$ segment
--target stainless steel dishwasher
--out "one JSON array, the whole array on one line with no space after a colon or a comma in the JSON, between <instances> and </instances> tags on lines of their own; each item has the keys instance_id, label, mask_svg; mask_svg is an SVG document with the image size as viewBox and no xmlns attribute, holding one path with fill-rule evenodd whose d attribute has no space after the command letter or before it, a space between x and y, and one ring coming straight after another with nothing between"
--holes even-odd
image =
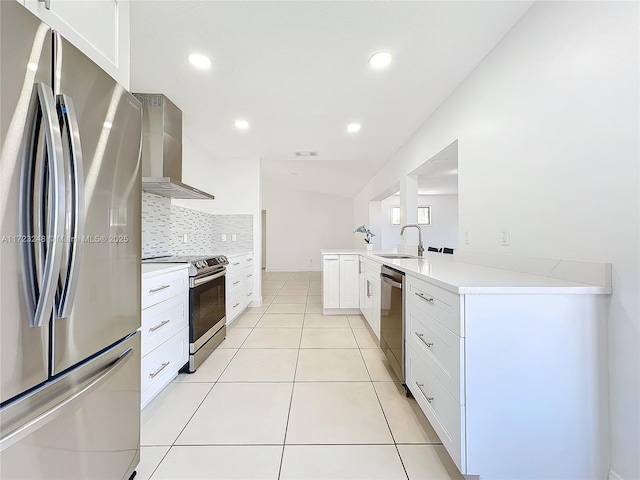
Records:
<instances>
[{"instance_id":1,"label":"stainless steel dishwasher","mask_svg":"<svg viewBox=\"0 0 640 480\"><path fill-rule=\"evenodd\" d=\"M397 377L405 385L404 362L404 291L403 287L404 279L404 273L384 265L381 268L381 292L380 345Z\"/></svg>"}]
</instances>

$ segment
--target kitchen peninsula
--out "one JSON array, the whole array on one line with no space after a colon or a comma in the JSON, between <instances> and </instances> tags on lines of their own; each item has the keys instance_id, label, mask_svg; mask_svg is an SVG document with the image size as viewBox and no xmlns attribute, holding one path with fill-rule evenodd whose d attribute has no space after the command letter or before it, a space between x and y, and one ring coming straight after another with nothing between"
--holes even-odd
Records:
<instances>
[{"instance_id":1,"label":"kitchen peninsula","mask_svg":"<svg viewBox=\"0 0 640 480\"><path fill-rule=\"evenodd\" d=\"M421 258L384 258L385 253L353 250L322 250L323 259L342 265L341 256L356 258L367 267L387 265L405 274L404 289L404 381L442 441L461 473L496 478L520 478L525 471L529 478L605 478L609 463L606 438L608 433L607 407L606 326L602 312L611 291L610 265L512 256L508 258L463 257L430 253ZM485 266L496 261L511 265L514 270ZM379 301L381 312L388 308L389 300L383 294ZM380 338L380 329L371 323L372 330ZM351 281L340 272L340 283ZM360 288L372 288L361 281ZM381 294L367 291L364 296ZM524 273L536 269L539 274ZM356 269L360 276L367 272Z\"/></svg>"}]
</instances>

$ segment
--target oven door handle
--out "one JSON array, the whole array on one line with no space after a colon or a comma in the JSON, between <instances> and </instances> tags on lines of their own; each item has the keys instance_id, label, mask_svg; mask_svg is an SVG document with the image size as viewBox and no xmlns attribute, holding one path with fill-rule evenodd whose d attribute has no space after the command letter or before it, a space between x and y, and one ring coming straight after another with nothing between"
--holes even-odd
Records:
<instances>
[{"instance_id":1,"label":"oven door handle","mask_svg":"<svg viewBox=\"0 0 640 480\"><path fill-rule=\"evenodd\" d=\"M199 278L194 278L190 280L190 287L192 288L225 276L226 272L226 269L216 274L206 276Z\"/></svg>"}]
</instances>

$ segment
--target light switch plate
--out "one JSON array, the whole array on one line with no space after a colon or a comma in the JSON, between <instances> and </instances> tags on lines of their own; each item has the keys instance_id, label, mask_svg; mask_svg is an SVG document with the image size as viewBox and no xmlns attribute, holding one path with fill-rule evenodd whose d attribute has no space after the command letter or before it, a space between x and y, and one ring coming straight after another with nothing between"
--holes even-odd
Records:
<instances>
[{"instance_id":1,"label":"light switch plate","mask_svg":"<svg viewBox=\"0 0 640 480\"><path fill-rule=\"evenodd\" d=\"M508 228L503 228L501 231L501 245L504 246L510 246L510 229Z\"/></svg>"}]
</instances>

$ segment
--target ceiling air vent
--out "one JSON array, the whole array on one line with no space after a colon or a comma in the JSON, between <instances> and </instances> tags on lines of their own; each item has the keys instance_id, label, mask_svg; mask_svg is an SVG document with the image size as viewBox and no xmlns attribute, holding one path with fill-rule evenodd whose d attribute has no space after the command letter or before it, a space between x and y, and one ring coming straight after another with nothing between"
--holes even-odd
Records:
<instances>
[{"instance_id":1,"label":"ceiling air vent","mask_svg":"<svg viewBox=\"0 0 640 480\"><path fill-rule=\"evenodd\" d=\"M318 156L318 152L316 151L295 151L294 154L295 157L316 157Z\"/></svg>"}]
</instances>

